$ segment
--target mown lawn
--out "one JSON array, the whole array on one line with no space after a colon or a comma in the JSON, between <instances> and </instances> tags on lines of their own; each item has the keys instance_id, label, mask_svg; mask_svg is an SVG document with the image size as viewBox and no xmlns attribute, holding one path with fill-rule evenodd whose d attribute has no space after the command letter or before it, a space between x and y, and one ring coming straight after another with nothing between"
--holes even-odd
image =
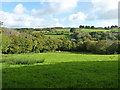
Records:
<instances>
[{"instance_id":1,"label":"mown lawn","mask_svg":"<svg viewBox=\"0 0 120 90\"><path fill-rule=\"evenodd\" d=\"M3 81L3 88L117 88L118 86L118 55L99 55L83 53L67 52L58 52L54 53L50 53L24 54L16 54L12 55L12 54L7 55L3 55L3 59L7 59L12 58L14 59L20 57L22 60L24 56L33 58L33 60L36 58L43 58L46 60L42 63L38 63L30 65L12 65L3 63L3 71L2 75Z\"/></svg>"}]
</instances>

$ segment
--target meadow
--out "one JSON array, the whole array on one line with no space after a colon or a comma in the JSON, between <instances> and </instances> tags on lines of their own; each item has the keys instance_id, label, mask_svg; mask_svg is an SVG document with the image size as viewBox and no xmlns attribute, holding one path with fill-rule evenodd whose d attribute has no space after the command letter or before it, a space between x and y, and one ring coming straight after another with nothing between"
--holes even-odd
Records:
<instances>
[{"instance_id":1,"label":"meadow","mask_svg":"<svg viewBox=\"0 0 120 90\"><path fill-rule=\"evenodd\" d=\"M103 31L104 32L111 31L111 30L99 29L77 29L79 30L87 32L94 32Z\"/></svg>"},{"instance_id":2,"label":"meadow","mask_svg":"<svg viewBox=\"0 0 120 90\"><path fill-rule=\"evenodd\" d=\"M55 29L53 30L60 31L70 31L69 27L68 29Z\"/></svg>"},{"instance_id":3,"label":"meadow","mask_svg":"<svg viewBox=\"0 0 120 90\"><path fill-rule=\"evenodd\" d=\"M20 54L3 54L3 60L13 60L18 58L24 61L25 58L23 57L29 57L32 59L30 60L35 60L36 58L39 60L44 59L44 61L39 63L29 64L14 64L8 63L4 61L3 66L3 88L117 88L118 86L118 56L117 54L111 55L100 55L87 53L81 52L83 53L77 52L50 52L48 53L40 53Z\"/></svg>"},{"instance_id":4,"label":"meadow","mask_svg":"<svg viewBox=\"0 0 120 90\"><path fill-rule=\"evenodd\" d=\"M73 37L69 35L44 35L48 37L61 38L66 38L71 39Z\"/></svg>"},{"instance_id":5,"label":"meadow","mask_svg":"<svg viewBox=\"0 0 120 90\"><path fill-rule=\"evenodd\" d=\"M111 29L110 30L100 29L85 29L77 28L77 31L81 31L90 32L95 32L102 31L105 32L113 30ZM70 31L70 29L54 29L57 31ZM117 29L113 29L114 30L115 30Z\"/></svg>"},{"instance_id":6,"label":"meadow","mask_svg":"<svg viewBox=\"0 0 120 90\"><path fill-rule=\"evenodd\" d=\"M44 31L46 30L42 31L33 31L33 33L40 33L41 32L46 34L44 35L48 37L59 38L65 38L72 39L73 37L69 35L73 33L71 31L70 33L70 28L67 29L53 29L53 31L61 32L62 32L63 30L64 34L58 35L54 32L51 33L53 34L50 33L49 35L49 31ZM103 31L101 32L113 31L111 30L117 31L119 29L114 29L116 28L108 30L102 29L85 29L77 28L76 31L90 32L96 32Z\"/></svg>"},{"instance_id":7,"label":"meadow","mask_svg":"<svg viewBox=\"0 0 120 90\"><path fill-rule=\"evenodd\" d=\"M83 29L85 31L88 32L88 36L87 34L83 32L82 35L76 32L68 32L71 30L65 29L66 30L67 31L63 32L60 30L65 30L63 29L58 29L58 31L26 31L22 31L10 29L6 29L2 31L2 55L2 61L0 64L0 66L2 62L2 86L4 88L116 88L119 86L118 77L118 57L119 53L117 45L119 46L118 42L116 41L117 35L113 33L113 35L110 39L108 33L105 37L104 33L96 33L94 39L99 41L89 42L83 42L88 39L91 40L89 37L89 32L93 32L93 30L91 29ZM78 36L78 41L72 41L71 38L75 38L75 36ZM113 41L109 43L106 41L106 37L109 37L107 38ZM94 31L103 31L103 30L94 29ZM81 38L86 36L86 39ZM94 52L96 49L98 53ZM72 37L71 34L75 34ZM109 30L104 30L104 31L108 31ZM79 29L77 30L83 30ZM116 30L118 29L113 29ZM51 37L53 38L48 38Z\"/></svg>"}]
</instances>

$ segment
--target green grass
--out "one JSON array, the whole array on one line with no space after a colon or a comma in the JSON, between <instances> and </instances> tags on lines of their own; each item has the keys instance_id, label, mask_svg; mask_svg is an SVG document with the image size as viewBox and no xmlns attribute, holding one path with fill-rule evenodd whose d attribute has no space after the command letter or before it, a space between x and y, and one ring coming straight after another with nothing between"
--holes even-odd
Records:
<instances>
[{"instance_id":1,"label":"green grass","mask_svg":"<svg viewBox=\"0 0 120 90\"><path fill-rule=\"evenodd\" d=\"M87 32L93 32L102 31L107 32L105 31L109 31L111 30L99 29L80 29L80 28L76 30L81 31L79 30ZM70 31L70 29L55 29L58 31ZM115 28L115 30L116 30L116 29Z\"/></svg>"},{"instance_id":2,"label":"green grass","mask_svg":"<svg viewBox=\"0 0 120 90\"><path fill-rule=\"evenodd\" d=\"M109 30L101 29L81 29L79 28L76 30L81 31L79 30L83 31L88 32L93 32L104 31L102 32L113 31L111 30L116 31L118 32L119 29L118 28L114 28ZM70 31L70 29L54 29L57 31ZM33 31L36 32L46 32L44 31Z\"/></svg>"},{"instance_id":3,"label":"green grass","mask_svg":"<svg viewBox=\"0 0 120 90\"><path fill-rule=\"evenodd\" d=\"M104 32L109 31L111 30L99 29L79 29L81 28L77 29L79 31L80 30L88 32L93 32L102 31L106 31ZM56 29L56 31L70 31L70 29ZM116 30L116 29L115 28L115 30Z\"/></svg>"},{"instance_id":4,"label":"green grass","mask_svg":"<svg viewBox=\"0 0 120 90\"><path fill-rule=\"evenodd\" d=\"M69 35L45 35L45 36L57 38L66 38L70 39L73 38Z\"/></svg>"},{"instance_id":5,"label":"green grass","mask_svg":"<svg viewBox=\"0 0 120 90\"><path fill-rule=\"evenodd\" d=\"M96 32L101 31L106 32L111 30L99 29L77 29L79 30L87 32Z\"/></svg>"},{"instance_id":6,"label":"green grass","mask_svg":"<svg viewBox=\"0 0 120 90\"><path fill-rule=\"evenodd\" d=\"M28 64L29 66L29 64L42 63L44 62L44 58L40 58L38 57L34 58L34 56L30 55L22 55L18 56L17 57L15 56L11 57L13 56L9 57L3 57L2 63L3 61L3 63L12 64Z\"/></svg>"},{"instance_id":7,"label":"green grass","mask_svg":"<svg viewBox=\"0 0 120 90\"><path fill-rule=\"evenodd\" d=\"M112 28L111 31L113 31L120 32L120 28Z\"/></svg>"},{"instance_id":8,"label":"green grass","mask_svg":"<svg viewBox=\"0 0 120 90\"><path fill-rule=\"evenodd\" d=\"M3 88L117 88L118 84L118 61L118 55L98 55L85 53L67 52L58 52L54 53L50 53L24 54L17 54L11 55L13 54L3 55L3 58L8 58L6 59L13 58L22 57L26 56L26 57L30 56L34 60L36 58L45 58L45 61L42 63L38 63L30 65L12 65L4 63L3 64Z\"/></svg>"},{"instance_id":9,"label":"green grass","mask_svg":"<svg viewBox=\"0 0 120 90\"><path fill-rule=\"evenodd\" d=\"M57 31L70 31L70 29L54 29Z\"/></svg>"}]
</instances>

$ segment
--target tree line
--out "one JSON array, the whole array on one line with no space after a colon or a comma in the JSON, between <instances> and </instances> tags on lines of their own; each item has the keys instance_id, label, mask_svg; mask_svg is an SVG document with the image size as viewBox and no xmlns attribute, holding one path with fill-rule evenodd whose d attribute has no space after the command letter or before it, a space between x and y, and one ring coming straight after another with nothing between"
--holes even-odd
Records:
<instances>
[{"instance_id":1,"label":"tree line","mask_svg":"<svg viewBox=\"0 0 120 90\"><path fill-rule=\"evenodd\" d=\"M12 34L12 32L8 34L5 34L5 32L3 32L2 43L2 53L6 54L23 53L29 53L33 52L35 53L59 51L68 51L89 52L101 54L109 54L120 53L119 51L120 45L120 40L119 42L120 37L119 37L118 33L102 32L93 32L89 33L85 32L75 32L71 35L77 40L74 41L70 40L67 38L56 38L43 36L45 35L40 32L34 33L28 33L22 32L18 34Z\"/></svg>"},{"instance_id":2,"label":"tree line","mask_svg":"<svg viewBox=\"0 0 120 90\"><path fill-rule=\"evenodd\" d=\"M89 26L85 25L87 26L81 25L80 24L79 28L90 29L98 29L96 28L94 27L96 26ZM108 30L114 28L118 28L118 26L116 25L111 25L113 26L103 27L105 28L101 27L100 28ZM99 28L99 27L98 26L98 28Z\"/></svg>"}]
</instances>

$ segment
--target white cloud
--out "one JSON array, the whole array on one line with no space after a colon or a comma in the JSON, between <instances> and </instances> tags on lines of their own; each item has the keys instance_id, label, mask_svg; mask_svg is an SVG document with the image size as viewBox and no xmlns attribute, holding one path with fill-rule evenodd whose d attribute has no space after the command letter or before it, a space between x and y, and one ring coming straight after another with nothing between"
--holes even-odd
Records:
<instances>
[{"instance_id":1,"label":"white cloud","mask_svg":"<svg viewBox=\"0 0 120 90\"><path fill-rule=\"evenodd\" d=\"M99 10L100 9L104 10L105 11L112 10L113 9L117 9L118 8L118 4L119 0L92 0L92 2L94 5L95 9Z\"/></svg>"},{"instance_id":2,"label":"white cloud","mask_svg":"<svg viewBox=\"0 0 120 90\"><path fill-rule=\"evenodd\" d=\"M98 20L95 24L95 26L98 26L103 27L108 26L117 25L117 21L115 20L107 20L109 21L103 20Z\"/></svg>"},{"instance_id":3,"label":"white cloud","mask_svg":"<svg viewBox=\"0 0 120 90\"><path fill-rule=\"evenodd\" d=\"M40 26L43 21L43 19L36 17L26 14L25 15L26 8L21 4L20 4L16 5L16 7L14 9L14 13L10 13L2 11L0 11L0 21L3 21L4 22L4 26L9 27L36 27Z\"/></svg>"},{"instance_id":4,"label":"white cloud","mask_svg":"<svg viewBox=\"0 0 120 90\"><path fill-rule=\"evenodd\" d=\"M42 27L64 27L64 25L58 22L53 22L55 23L52 22L48 22L50 23L46 23L45 26Z\"/></svg>"},{"instance_id":5,"label":"white cloud","mask_svg":"<svg viewBox=\"0 0 120 90\"><path fill-rule=\"evenodd\" d=\"M85 13L79 12L75 14L71 14L68 18L69 21L73 22L80 23L85 21L87 17L87 15L83 14Z\"/></svg>"},{"instance_id":6,"label":"white cloud","mask_svg":"<svg viewBox=\"0 0 120 90\"><path fill-rule=\"evenodd\" d=\"M33 9L32 12L33 13L37 15L38 16L52 16L56 14L59 14L68 12L72 10L76 7L77 7L77 2L80 0L54 0L53 2L49 2L47 6L43 6L45 7L39 10Z\"/></svg>"},{"instance_id":7,"label":"white cloud","mask_svg":"<svg viewBox=\"0 0 120 90\"><path fill-rule=\"evenodd\" d=\"M25 13L26 9L22 4L20 4L16 5L16 7L14 9L14 13L18 14L22 14Z\"/></svg>"},{"instance_id":8,"label":"white cloud","mask_svg":"<svg viewBox=\"0 0 120 90\"><path fill-rule=\"evenodd\" d=\"M94 6L93 12L94 12L97 17L97 19L117 19L118 17L118 1L120 0L92 0L92 2Z\"/></svg>"},{"instance_id":9,"label":"white cloud","mask_svg":"<svg viewBox=\"0 0 120 90\"><path fill-rule=\"evenodd\" d=\"M10 27L44 27L49 26L47 27L54 26L67 26L62 23L72 26L72 23L74 27L75 25L73 24L81 23L89 23L88 21L93 24L95 24L95 19L98 20L102 20L104 21L100 21L95 25L114 25L114 22L112 22L112 18L113 19L117 19L118 15L117 8L118 10L118 0L91 0L93 5L92 9L86 12L83 11L80 11L76 13L69 15L66 17L62 19L60 19L56 17L57 14L61 15L65 15L63 14L66 13L70 12L76 8L77 6L78 1L81 1L79 0L56 0L52 2L47 2L47 4L44 4L45 0L43 0L42 5L43 7L40 9L31 9L32 15L26 13L29 12L26 8L21 4L16 5L16 6L13 11L13 13L3 12L5 11L0 11L0 20L3 21L5 26ZM86 16L85 12L86 13L88 14ZM37 15L37 17L35 16L33 15ZM54 18L54 14L55 16L56 18ZM81 7L80 5L79 7ZM109 21L110 19L111 21ZM48 17L45 17L46 16Z\"/></svg>"},{"instance_id":10,"label":"white cloud","mask_svg":"<svg viewBox=\"0 0 120 90\"><path fill-rule=\"evenodd\" d=\"M52 21L55 22L61 22L65 21L66 18L61 19L55 18L53 18Z\"/></svg>"}]
</instances>

